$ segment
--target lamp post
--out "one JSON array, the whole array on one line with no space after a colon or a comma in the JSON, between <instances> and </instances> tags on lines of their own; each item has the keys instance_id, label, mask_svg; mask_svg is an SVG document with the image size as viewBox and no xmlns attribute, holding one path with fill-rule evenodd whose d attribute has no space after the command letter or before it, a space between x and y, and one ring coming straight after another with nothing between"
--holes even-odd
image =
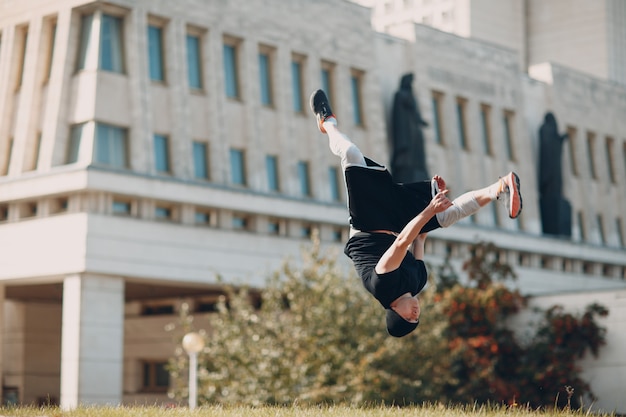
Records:
<instances>
[{"instance_id":1,"label":"lamp post","mask_svg":"<svg viewBox=\"0 0 626 417\"><path fill-rule=\"evenodd\" d=\"M197 358L198 354L204 347L204 340L201 335L195 332L190 332L183 337L182 346L189 356L189 409L192 410L196 408L197 404Z\"/></svg>"}]
</instances>

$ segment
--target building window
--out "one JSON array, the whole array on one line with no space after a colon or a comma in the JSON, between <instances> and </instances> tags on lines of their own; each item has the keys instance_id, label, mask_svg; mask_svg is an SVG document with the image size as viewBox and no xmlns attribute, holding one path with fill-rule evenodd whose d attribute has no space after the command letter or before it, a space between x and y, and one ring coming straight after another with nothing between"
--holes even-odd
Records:
<instances>
[{"instance_id":1,"label":"building window","mask_svg":"<svg viewBox=\"0 0 626 417\"><path fill-rule=\"evenodd\" d=\"M166 392L169 387L169 372L167 369L167 361L147 361L143 363L143 384L142 389L146 392Z\"/></svg>"},{"instance_id":2,"label":"building window","mask_svg":"<svg viewBox=\"0 0 626 417\"><path fill-rule=\"evenodd\" d=\"M186 46L187 68L188 81L190 89L200 90L203 88L202 77L201 50L201 41L199 36L191 34L186 34Z\"/></svg>"},{"instance_id":3,"label":"building window","mask_svg":"<svg viewBox=\"0 0 626 417\"><path fill-rule=\"evenodd\" d=\"M513 143L513 134L512 129L514 116L514 112L505 110L503 114L504 135L506 154L509 160L514 161L515 157Z\"/></svg>"},{"instance_id":4,"label":"building window","mask_svg":"<svg viewBox=\"0 0 626 417\"><path fill-rule=\"evenodd\" d=\"M238 64L237 59L237 52L238 48L237 44L232 41L229 44L225 42L223 49L224 79L224 84L226 96L230 98L240 98L239 89Z\"/></svg>"},{"instance_id":5,"label":"building window","mask_svg":"<svg viewBox=\"0 0 626 417\"><path fill-rule=\"evenodd\" d=\"M208 158L208 143L194 141L192 150L193 154L194 172L194 177L198 179L209 179Z\"/></svg>"},{"instance_id":6,"label":"building window","mask_svg":"<svg viewBox=\"0 0 626 417\"><path fill-rule=\"evenodd\" d=\"M298 176L300 184L301 195L306 196L311 196L309 164L307 161L299 161L297 167L298 172Z\"/></svg>"},{"instance_id":7,"label":"building window","mask_svg":"<svg viewBox=\"0 0 626 417\"><path fill-rule=\"evenodd\" d=\"M114 199L112 203L112 214L115 215L126 216L130 216L131 214L131 204L129 201L121 200Z\"/></svg>"},{"instance_id":8,"label":"building window","mask_svg":"<svg viewBox=\"0 0 626 417\"><path fill-rule=\"evenodd\" d=\"M611 183L614 184L616 183L616 179L614 167L613 156L613 149L614 139L610 137L606 137L605 149L607 164L608 177Z\"/></svg>"},{"instance_id":9,"label":"building window","mask_svg":"<svg viewBox=\"0 0 626 417\"><path fill-rule=\"evenodd\" d=\"M213 226L214 224L214 220L212 215L210 211L204 210L196 210L194 217L195 225Z\"/></svg>"},{"instance_id":10,"label":"building window","mask_svg":"<svg viewBox=\"0 0 626 417\"><path fill-rule=\"evenodd\" d=\"M267 47L261 47L258 57L259 61L260 90L261 104L265 106L273 106L272 81L272 65L271 58L272 50Z\"/></svg>"},{"instance_id":11,"label":"building window","mask_svg":"<svg viewBox=\"0 0 626 417\"><path fill-rule=\"evenodd\" d=\"M321 76L321 84L323 90L326 94L331 106L334 104L334 98L333 100L334 90L333 92L334 82L333 76L334 68L334 64L326 61L322 61Z\"/></svg>"},{"instance_id":12,"label":"building window","mask_svg":"<svg viewBox=\"0 0 626 417\"><path fill-rule=\"evenodd\" d=\"M351 84L351 93L353 109L353 118L355 125L360 126L364 125L363 121L362 100L362 83L363 73L359 71L352 71L350 80Z\"/></svg>"},{"instance_id":13,"label":"building window","mask_svg":"<svg viewBox=\"0 0 626 417\"><path fill-rule=\"evenodd\" d=\"M293 110L298 113L303 113L304 109L304 105L303 103L304 99L303 86L303 67L304 59L297 56L293 56L291 64L292 88Z\"/></svg>"},{"instance_id":14,"label":"building window","mask_svg":"<svg viewBox=\"0 0 626 417\"><path fill-rule=\"evenodd\" d=\"M124 72L123 63L122 29L123 23L123 18L102 14L101 31L100 49L99 60L99 69L120 73Z\"/></svg>"},{"instance_id":15,"label":"building window","mask_svg":"<svg viewBox=\"0 0 626 417\"><path fill-rule=\"evenodd\" d=\"M624 247L625 245L624 234L623 229L622 222L621 218L616 218L615 222L616 232L617 233L618 243L620 247Z\"/></svg>"},{"instance_id":16,"label":"building window","mask_svg":"<svg viewBox=\"0 0 626 417\"><path fill-rule=\"evenodd\" d=\"M340 201L341 199L340 195L339 168L334 166L329 168L328 173L329 175L330 195L331 201Z\"/></svg>"},{"instance_id":17,"label":"building window","mask_svg":"<svg viewBox=\"0 0 626 417\"><path fill-rule=\"evenodd\" d=\"M343 237L342 230L341 228L337 227L336 227L332 229L332 241L335 242L341 242Z\"/></svg>"},{"instance_id":18,"label":"building window","mask_svg":"<svg viewBox=\"0 0 626 417\"><path fill-rule=\"evenodd\" d=\"M459 137L460 145L462 149L467 150L469 149L468 142L466 120L466 112L467 100L461 97L457 97L456 104L456 108Z\"/></svg>"},{"instance_id":19,"label":"building window","mask_svg":"<svg viewBox=\"0 0 626 417\"><path fill-rule=\"evenodd\" d=\"M68 164L74 163L78 161L80 147L82 136L83 131L85 124L75 125L71 127L70 132L70 136L68 146L67 158L66 160Z\"/></svg>"},{"instance_id":20,"label":"building window","mask_svg":"<svg viewBox=\"0 0 626 417\"><path fill-rule=\"evenodd\" d=\"M250 221L248 217L244 215L240 214L235 214L232 218L232 226L234 230L248 230L250 226Z\"/></svg>"},{"instance_id":21,"label":"building window","mask_svg":"<svg viewBox=\"0 0 626 417\"><path fill-rule=\"evenodd\" d=\"M483 142L484 150L485 154L490 156L493 155L491 140L491 132L490 119L491 107L485 104L482 104L480 109L481 115L482 128L483 138Z\"/></svg>"},{"instance_id":22,"label":"building window","mask_svg":"<svg viewBox=\"0 0 626 417\"><path fill-rule=\"evenodd\" d=\"M268 189L271 191L279 191L279 187L278 164L278 157L274 155L266 155L266 169L267 173Z\"/></svg>"},{"instance_id":23,"label":"building window","mask_svg":"<svg viewBox=\"0 0 626 417\"><path fill-rule=\"evenodd\" d=\"M567 126L567 131L569 151L570 165L571 172L574 177L578 176L578 166L576 158L577 129L571 126Z\"/></svg>"},{"instance_id":24,"label":"building window","mask_svg":"<svg viewBox=\"0 0 626 417\"><path fill-rule=\"evenodd\" d=\"M501 223L499 215L499 205L495 204L491 204L492 214L494 224L496 227L500 227L501 225Z\"/></svg>"},{"instance_id":25,"label":"building window","mask_svg":"<svg viewBox=\"0 0 626 417\"><path fill-rule=\"evenodd\" d=\"M433 91L432 94L433 121L434 123L435 139L436 143L440 144L444 143L443 135L442 120L442 113L443 93Z\"/></svg>"},{"instance_id":26,"label":"building window","mask_svg":"<svg viewBox=\"0 0 626 417\"><path fill-rule=\"evenodd\" d=\"M594 153L595 141L595 134L592 132L587 132L587 138L586 142L587 146L587 150L588 166L591 178L595 180L597 179L597 174L595 166L595 157Z\"/></svg>"},{"instance_id":27,"label":"building window","mask_svg":"<svg viewBox=\"0 0 626 417\"><path fill-rule=\"evenodd\" d=\"M577 218L579 229L579 237L581 241L586 241L587 239L583 215L582 211L577 212Z\"/></svg>"},{"instance_id":28,"label":"building window","mask_svg":"<svg viewBox=\"0 0 626 417\"><path fill-rule=\"evenodd\" d=\"M606 244L606 236L604 230L604 223L603 218L601 214L597 214L596 218L598 231L601 244Z\"/></svg>"},{"instance_id":29,"label":"building window","mask_svg":"<svg viewBox=\"0 0 626 417\"><path fill-rule=\"evenodd\" d=\"M123 22L123 18L106 14L97 11L96 13L82 16L81 21L81 34L79 51L78 70L95 68L120 73L124 73L123 33L122 35ZM99 20L99 26L100 32L97 38L98 44L92 45L93 38L91 33L94 26L94 20ZM96 57L92 53L97 52ZM97 56L98 62L94 61Z\"/></svg>"},{"instance_id":30,"label":"building window","mask_svg":"<svg viewBox=\"0 0 626 417\"><path fill-rule=\"evenodd\" d=\"M306 225L302 225L300 231L300 237L307 239L309 239L312 237L312 233L313 229L311 225L305 224Z\"/></svg>"},{"instance_id":31,"label":"building window","mask_svg":"<svg viewBox=\"0 0 626 417\"><path fill-rule=\"evenodd\" d=\"M233 184L245 186L246 184L245 159L244 151L239 149L235 149L231 148L230 151L231 180L232 185Z\"/></svg>"},{"instance_id":32,"label":"building window","mask_svg":"<svg viewBox=\"0 0 626 417\"><path fill-rule=\"evenodd\" d=\"M173 220L173 211L171 207L165 206L161 206L157 205L155 208L155 218L158 220L162 220L169 221Z\"/></svg>"},{"instance_id":33,"label":"building window","mask_svg":"<svg viewBox=\"0 0 626 417\"><path fill-rule=\"evenodd\" d=\"M88 52L91 48L90 42L91 40L91 33L94 14L90 14L88 15L83 15L81 18L81 34L80 39L79 54L77 64L77 69L80 70L86 69L88 66Z\"/></svg>"},{"instance_id":34,"label":"building window","mask_svg":"<svg viewBox=\"0 0 626 417\"><path fill-rule=\"evenodd\" d=\"M267 230L268 234L273 235L279 235L281 231L281 225L279 220L275 219L269 219L268 222L267 226Z\"/></svg>"},{"instance_id":35,"label":"building window","mask_svg":"<svg viewBox=\"0 0 626 417\"><path fill-rule=\"evenodd\" d=\"M96 124L95 150L94 161L97 163L119 168L128 168L127 147L127 130L122 128L100 123Z\"/></svg>"},{"instance_id":36,"label":"building window","mask_svg":"<svg viewBox=\"0 0 626 417\"><path fill-rule=\"evenodd\" d=\"M165 135L158 134L154 134L153 138L154 142L154 146L155 166L157 172L162 173L170 173L169 138Z\"/></svg>"},{"instance_id":37,"label":"building window","mask_svg":"<svg viewBox=\"0 0 626 417\"><path fill-rule=\"evenodd\" d=\"M158 81L162 82L165 81L164 56L163 41L163 28L149 24L148 29L148 44L149 66L149 73L151 81Z\"/></svg>"}]
</instances>

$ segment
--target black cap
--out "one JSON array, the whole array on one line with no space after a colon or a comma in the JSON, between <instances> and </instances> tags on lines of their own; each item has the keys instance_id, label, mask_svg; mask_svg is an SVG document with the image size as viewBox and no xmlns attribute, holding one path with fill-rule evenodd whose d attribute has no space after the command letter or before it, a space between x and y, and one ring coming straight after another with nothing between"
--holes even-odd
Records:
<instances>
[{"instance_id":1,"label":"black cap","mask_svg":"<svg viewBox=\"0 0 626 417\"><path fill-rule=\"evenodd\" d=\"M386 318L387 330L389 334L394 337L402 337L412 332L419 324L419 320L414 323L408 321L402 317L392 309L386 309Z\"/></svg>"}]
</instances>

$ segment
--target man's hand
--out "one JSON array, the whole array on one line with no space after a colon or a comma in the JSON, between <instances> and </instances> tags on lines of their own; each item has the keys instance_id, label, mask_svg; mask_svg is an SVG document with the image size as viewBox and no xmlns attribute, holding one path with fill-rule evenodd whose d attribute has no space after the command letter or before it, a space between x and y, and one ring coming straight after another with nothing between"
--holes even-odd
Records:
<instances>
[{"instance_id":1,"label":"man's hand","mask_svg":"<svg viewBox=\"0 0 626 417\"><path fill-rule=\"evenodd\" d=\"M452 206L452 202L448 199L446 195L449 190L445 189L439 192L431 201L428 206L436 213L443 212L448 208Z\"/></svg>"}]
</instances>

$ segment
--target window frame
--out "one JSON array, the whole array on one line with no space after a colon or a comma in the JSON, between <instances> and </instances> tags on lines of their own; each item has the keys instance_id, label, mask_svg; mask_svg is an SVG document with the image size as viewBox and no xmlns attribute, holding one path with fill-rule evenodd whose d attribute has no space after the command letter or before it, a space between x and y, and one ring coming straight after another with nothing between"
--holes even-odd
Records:
<instances>
[{"instance_id":1,"label":"window frame","mask_svg":"<svg viewBox=\"0 0 626 417\"><path fill-rule=\"evenodd\" d=\"M240 65L239 58L242 40L229 36L224 36L223 41L222 54L224 82L224 94L229 99L240 100L242 99L241 90ZM231 53L227 51L233 51Z\"/></svg>"},{"instance_id":2,"label":"window frame","mask_svg":"<svg viewBox=\"0 0 626 417\"><path fill-rule=\"evenodd\" d=\"M155 169L158 174L172 174L171 153L171 141L169 135L157 133L153 133L154 165ZM164 166L161 166L160 156L162 156L164 162ZM159 155L161 151L164 155Z\"/></svg>"},{"instance_id":3,"label":"window frame","mask_svg":"<svg viewBox=\"0 0 626 417\"><path fill-rule=\"evenodd\" d=\"M187 81L189 89L194 92L200 92L204 90L203 63L203 54L204 32L199 30L188 27L185 36L185 53L187 69ZM190 39L193 39L197 42L194 46L193 53L194 51L193 61L190 46Z\"/></svg>"},{"instance_id":4,"label":"window frame","mask_svg":"<svg viewBox=\"0 0 626 417\"><path fill-rule=\"evenodd\" d=\"M230 184L245 187L247 186L246 171L246 157L244 149L236 148L230 148L229 151L230 173Z\"/></svg>"},{"instance_id":5,"label":"window frame","mask_svg":"<svg viewBox=\"0 0 626 417\"><path fill-rule=\"evenodd\" d=\"M148 62L149 78L152 83L166 83L166 71L165 64L166 60L165 47L165 40L164 25L159 22L152 21L148 23L147 32ZM158 31L156 39L150 35L155 31ZM158 52L158 55L154 56L152 52ZM157 44L152 43L156 40ZM156 63L156 67L152 65Z\"/></svg>"}]
</instances>

